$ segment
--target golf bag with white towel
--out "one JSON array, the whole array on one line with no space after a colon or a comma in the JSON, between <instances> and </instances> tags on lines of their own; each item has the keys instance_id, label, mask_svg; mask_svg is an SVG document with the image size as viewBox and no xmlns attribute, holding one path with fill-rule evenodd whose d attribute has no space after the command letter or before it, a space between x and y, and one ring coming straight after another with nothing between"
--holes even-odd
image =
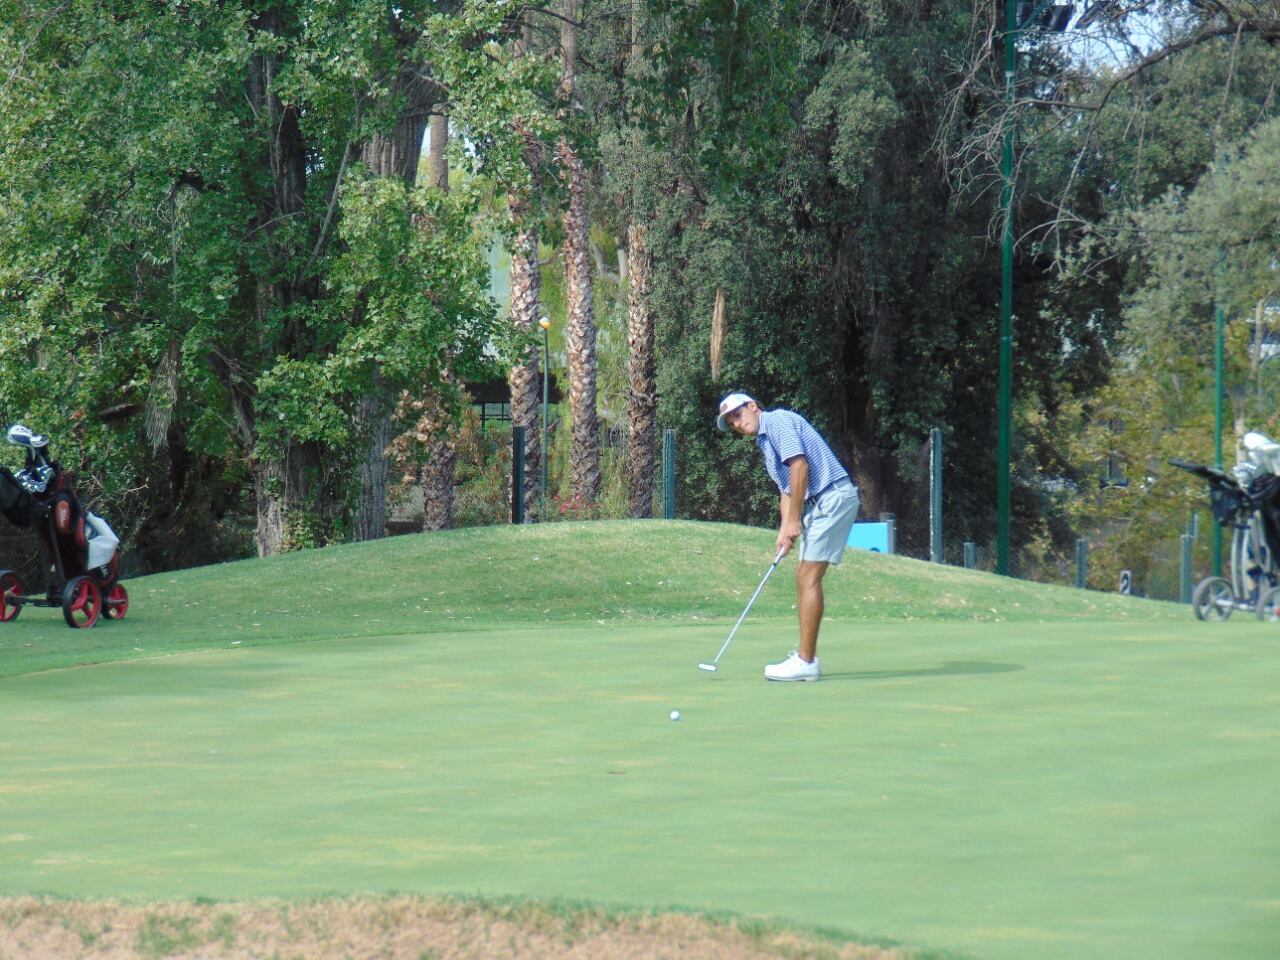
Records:
<instances>
[{"instance_id":1,"label":"golf bag with white towel","mask_svg":"<svg viewBox=\"0 0 1280 960\"><path fill-rule=\"evenodd\" d=\"M24 467L17 473L0 466L0 510L15 526L35 529L43 562L46 581L45 594L26 594L15 570L0 569L0 623L13 621L25 605L61 607L68 625L78 628L93 627L102 613L115 620L124 616L128 607L128 593L119 581L119 539L106 520L86 508L76 494L71 477L49 453L47 437L16 423L5 432L8 442L24 449Z\"/></svg>"},{"instance_id":2,"label":"golf bag with white towel","mask_svg":"<svg viewBox=\"0 0 1280 960\"><path fill-rule=\"evenodd\" d=\"M1211 576L1198 582L1192 597L1194 613L1201 620L1224 620L1237 609L1251 611L1263 620L1280 621L1280 491L1280 443L1259 432L1248 432L1242 439L1243 454L1230 472L1211 466L1174 459L1169 463L1204 479L1209 486L1210 506L1215 522L1232 531L1229 578Z\"/></svg>"}]
</instances>

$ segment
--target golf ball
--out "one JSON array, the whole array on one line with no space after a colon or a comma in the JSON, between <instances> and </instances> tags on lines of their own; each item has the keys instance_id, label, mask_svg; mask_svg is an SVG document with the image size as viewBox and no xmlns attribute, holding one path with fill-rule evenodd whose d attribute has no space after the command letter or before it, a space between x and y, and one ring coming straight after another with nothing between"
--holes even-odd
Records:
<instances>
[{"instance_id":1,"label":"golf ball","mask_svg":"<svg viewBox=\"0 0 1280 960\"><path fill-rule=\"evenodd\" d=\"M672 710L670 714L670 719L673 721L680 721L680 712L677 710Z\"/></svg>"}]
</instances>

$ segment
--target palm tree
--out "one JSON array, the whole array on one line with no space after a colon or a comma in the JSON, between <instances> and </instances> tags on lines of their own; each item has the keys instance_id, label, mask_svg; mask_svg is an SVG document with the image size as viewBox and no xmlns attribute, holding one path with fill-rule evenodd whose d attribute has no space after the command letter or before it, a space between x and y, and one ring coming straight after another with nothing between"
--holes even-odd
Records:
<instances>
[{"instance_id":1,"label":"palm tree","mask_svg":"<svg viewBox=\"0 0 1280 960\"><path fill-rule=\"evenodd\" d=\"M655 333L650 304L652 257L648 246L646 226L642 219L645 206L639 198L639 186L633 183L630 188L633 198L630 205L631 221L627 228L628 352L629 395L628 402L629 429L627 454L628 512L632 518L649 518L653 509L653 487L656 457L656 412L657 400L654 351ZM631 43L629 77L644 68L644 46L642 41L643 0L632 0ZM642 137L637 131L632 137L636 153L643 148Z\"/></svg>"},{"instance_id":2,"label":"palm tree","mask_svg":"<svg viewBox=\"0 0 1280 960\"><path fill-rule=\"evenodd\" d=\"M656 438L655 332L649 303L652 259L647 243L645 226L633 222L628 228L628 313L629 433L627 454L628 510L632 518L647 518L652 515Z\"/></svg>"},{"instance_id":3,"label":"palm tree","mask_svg":"<svg viewBox=\"0 0 1280 960\"><path fill-rule=\"evenodd\" d=\"M529 177L525 184L513 187L508 197L508 209L516 234L511 250L510 282L512 323L528 344L521 362L513 366L508 374L512 424L525 428L524 516L532 516L535 506L541 500L541 438L538 425L540 363L533 333L542 314L541 293L541 274L538 252L539 237L536 204L541 178L542 149L535 136L520 119L513 125L524 142L524 155ZM526 34L515 46L514 56L523 56L531 41Z\"/></svg>"},{"instance_id":4,"label":"palm tree","mask_svg":"<svg viewBox=\"0 0 1280 960\"><path fill-rule=\"evenodd\" d=\"M586 201L586 170L577 150L567 134L560 138L556 152L562 178L568 188L569 204L564 217L567 313L566 348L569 383L572 438L570 468L571 490L574 497L585 505L596 504L599 498L601 481L599 429L596 407L597 360L588 212ZM577 40L578 0L566 0L561 30L562 76L558 93L566 116L574 109Z\"/></svg>"}]
</instances>

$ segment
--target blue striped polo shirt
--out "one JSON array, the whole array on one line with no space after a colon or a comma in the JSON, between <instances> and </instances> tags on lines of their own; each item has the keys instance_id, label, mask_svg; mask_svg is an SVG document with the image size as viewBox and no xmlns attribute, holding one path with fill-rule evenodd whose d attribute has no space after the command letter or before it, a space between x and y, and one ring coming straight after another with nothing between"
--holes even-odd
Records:
<instances>
[{"instance_id":1,"label":"blue striped polo shirt","mask_svg":"<svg viewBox=\"0 0 1280 960\"><path fill-rule=\"evenodd\" d=\"M839 480L848 478L848 473L821 436L803 417L789 410L778 409L769 411L761 411L756 441L763 454L767 471L784 495L790 495L790 468L785 461L802 454L808 462L809 472L806 500L811 498Z\"/></svg>"}]
</instances>

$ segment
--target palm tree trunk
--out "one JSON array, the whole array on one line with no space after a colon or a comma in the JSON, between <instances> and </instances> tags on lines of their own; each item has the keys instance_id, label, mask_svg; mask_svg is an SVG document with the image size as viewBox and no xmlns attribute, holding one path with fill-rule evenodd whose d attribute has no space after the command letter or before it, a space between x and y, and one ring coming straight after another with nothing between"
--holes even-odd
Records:
<instances>
[{"instance_id":1,"label":"palm tree trunk","mask_svg":"<svg viewBox=\"0 0 1280 960\"><path fill-rule=\"evenodd\" d=\"M456 467L458 458L457 445L457 423L440 392L433 391L423 397L421 404L422 413L414 432L422 439L425 456L419 480L423 496L423 531L430 532L452 529ZM446 380L450 380L453 374L446 372Z\"/></svg>"},{"instance_id":2,"label":"palm tree trunk","mask_svg":"<svg viewBox=\"0 0 1280 960\"><path fill-rule=\"evenodd\" d=\"M628 273L629 425L627 463L629 515L634 518L652 517L654 476L656 459L656 409L657 403L654 347L655 335L649 301L652 264L644 227L633 223L628 229Z\"/></svg>"},{"instance_id":3,"label":"palm tree trunk","mask_svg":"<svg viewBox=\"0 0 1280 960\"><path fill-rule=\"evenodd\" d=\"M599 425L596 408L597 360L588 218L585 195L585 168L575 149L566 139L561 139L557 154L569 192L569 207L564 219L565 239L564 250L568 315L566 348L569 382L572 441L570 465L571 492L583 506L595 505L599 499L601 478L600 465Z\"/></svg>"},{"instance_id":4,"label":"palm tree trunk","mask_svg":"<svg viewBox=\"0 0 1280 960\"><path fill-rule=\"evenodd\" d=\"M543 455L539 425L540 363L535 333L542 314L540 265L538 258L538 235L532 198L537 192L541 159L539 147L530 134L525 135L525 154L531 177L529 189L513 191L509 199L510 216L518 231L511 252L510 282L512 324L530 343L521 362L510 369L508 376L513 426L525 427L525 461L524 508L526 516L533 516L541 497L541 459Z\"/></svg>"},{"instance_id":5,"label":"palm tree trunk","mask_svg":"<svg viewBox=\"0 0 1280 960\"><path fill-rule=\"evenodd\" d=\"M533 338L541 312L540 293L541 278L537 258L537 229L529 226L518 234L511 255L511 308L513 325L521 332L529 335L530 343L521 362L512 367L508 375L511 404L512 425L525 428L525 461L524 506L526 516L533 516L541 495L541 444L539 411L541 367L537 345Z\"/></svg>"},{"instance_id":6,"label":"palm tree trunk","mask_svg":"<svg viewBox=\"0 0 1280 960\"><path fill-rule=\"evenodd\" d=\"M565 239L564 250L568 320L566 335L566 347L569 382L572 441L570 461L571 493L582 506L590 508L597 504L600 492L600 462L599 427L596 406L597 361L588 212L586 201L586 176L585 167L576 149L565 136L557 146L556 157L569 192L569 205L564 218ZM559 95L566 112L573 110L576 69L578 0L565 0L565 20L561 24L561 46L563 69Z\"/></svg>"}]
</instances>

